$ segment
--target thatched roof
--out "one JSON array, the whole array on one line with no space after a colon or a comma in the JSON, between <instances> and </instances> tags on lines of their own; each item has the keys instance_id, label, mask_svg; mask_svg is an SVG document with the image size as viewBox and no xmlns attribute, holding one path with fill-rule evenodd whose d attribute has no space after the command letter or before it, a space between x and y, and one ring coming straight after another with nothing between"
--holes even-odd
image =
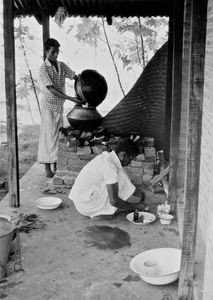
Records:
<instances>
[{"instance_id":1,"label":"thatched roof","mask_svg":"<svg viewBox=\"0 0 213 300\"><path fill-rule=\"evenodd\" d=\"M171 6L173 2L172 0L14 0L14 16L40 16L42 11L42 10L46 10L49 15L54 16L58 8L62 6L66 8L70 16L109 16L119 16L123 17L136 16L167 16L170 14Z\"/></svg>"}]
</instances>

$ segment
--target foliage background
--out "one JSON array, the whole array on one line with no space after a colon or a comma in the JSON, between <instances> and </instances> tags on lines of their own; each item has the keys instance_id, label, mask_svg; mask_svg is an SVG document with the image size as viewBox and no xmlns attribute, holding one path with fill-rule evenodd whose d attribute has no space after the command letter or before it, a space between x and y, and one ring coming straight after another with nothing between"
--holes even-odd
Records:
<instances>
[{"instance_id":1,"label":"foliage background","mask_svg":"<svg viewBox=\"0 0 213 300\"><path fill-rule=\"evenodd\" d=\"M107 81L108 87L108 93L103 103L99 105L98 109L103 116L114 107L132 87L142 72L143 69L155 52L167 40L168 22L166 18L131 18L126 19L114 18L111 26L107 24L106 20L99 18L88 18L72 17L66 19L61 28L56 24L53 18L50 21L50 29L51 37L56 38L61 45L60 50L59 59L67 63L76 73L80 73L85 69L95 69L104 76ZM20 132L24 125L40 124L40 116L38 108L37 98L40 99L38 76L39 67L43 61L42 38L42 28L33 17L29 18L15 19L14 26L15 26L16 70L17 104L17 114L19 129ZM1 112L0 117L1 130L0 143L5 139L5 131L6 111L4 89L3 42L1 44L1 79L0 86L2 93L0 101ZM74 95L73 83L67 80L67 94ZM67 101L65 104L65 117L68 111L72 109L73 104ZM36 95L32 85L31 76L33 77L34 84L36 88ZM2 22L1 17L1 34L3 37ZM143 43L143 49L140 47Z\"/></svg>"}]
</instances>

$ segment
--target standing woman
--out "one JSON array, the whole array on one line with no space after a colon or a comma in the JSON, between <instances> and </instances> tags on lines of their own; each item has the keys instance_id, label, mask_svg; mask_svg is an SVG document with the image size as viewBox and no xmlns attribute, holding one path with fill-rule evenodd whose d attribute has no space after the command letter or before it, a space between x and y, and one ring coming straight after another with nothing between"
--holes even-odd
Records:
<instances>
[{"instance_id":1,"label":"standing woman","mask_svg":"<svg viewBox=\"0 0 213 300\"><path fill-rule=\"evenodd\" d=\"M74 97L69 96L65 94L65 77L75 81L78 78L74 71L73 71L64 63L57 60L60 45L57 40L50 38L45 41L44 45L46 57L45 61L41 66L39 72L40 81L42 85L42 96L41 105L42 109L38 153L38 162L44 164L45 168L46 177L50 178L54 176L53 172L51 169L51 164L54 164L54 172L57 168L57 156L59 140L59 129L63 123L63 105L66 99L81 105L81 100Z\"/></svg>"}]
</instances>

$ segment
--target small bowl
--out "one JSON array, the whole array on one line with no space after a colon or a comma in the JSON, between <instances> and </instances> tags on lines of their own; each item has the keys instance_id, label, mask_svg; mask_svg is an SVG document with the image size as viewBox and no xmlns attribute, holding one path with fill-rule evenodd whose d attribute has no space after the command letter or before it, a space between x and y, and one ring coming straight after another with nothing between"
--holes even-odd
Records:
<instances>
[{"instance_id":1,"label":"small bowl","mask_svg":"<svg viewBox=\"0 0 213 300\"><path fill-rule=\"evenodd\" d=\"M166 225L170 225L174 217L173 215L169 214L161 214L159 215L161 224Z\"/></svg>"}]
</instances>

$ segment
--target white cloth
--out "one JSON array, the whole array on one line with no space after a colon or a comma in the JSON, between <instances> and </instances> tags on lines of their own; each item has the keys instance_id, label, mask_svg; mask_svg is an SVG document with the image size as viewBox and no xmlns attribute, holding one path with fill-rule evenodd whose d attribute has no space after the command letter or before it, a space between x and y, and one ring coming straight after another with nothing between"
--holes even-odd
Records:
<instances>
[{"instance_id":1,"label":"white cloth","mask_svg":"<svg viewBox=\"0 0 213 300\"><path fill-rule=\"evenodd\" d=\"M43 109L42 112L41 117L40 134L39 138L38 155L38 162L41 163L53 163L57 161L58 157L57 152L58 152L59 138L59 128L62 127L63 121L63 116L62 112L56 112L45 109Z\"/></svg>"},{"instance_id":2,"label":"white cloth","mask_svg":"<svg viewBox=\"0 0 213 300\"><path fill-rule=\"evenodd\" d=\"M108 194L106 186L108 184L113 184L118 183L118 194L121 199L125 201L134 193L135 187L126 173L121 164L119 159L114 151L110 152L103 151L103 153L97 156L92 160L82 169L77 177L73 186L69 194L69 198L73 201L77 211L83 215L88 216L92 218L99 215L105 215L114 214L117 208L111 205Z\"/></svg>"}]
</instances>

